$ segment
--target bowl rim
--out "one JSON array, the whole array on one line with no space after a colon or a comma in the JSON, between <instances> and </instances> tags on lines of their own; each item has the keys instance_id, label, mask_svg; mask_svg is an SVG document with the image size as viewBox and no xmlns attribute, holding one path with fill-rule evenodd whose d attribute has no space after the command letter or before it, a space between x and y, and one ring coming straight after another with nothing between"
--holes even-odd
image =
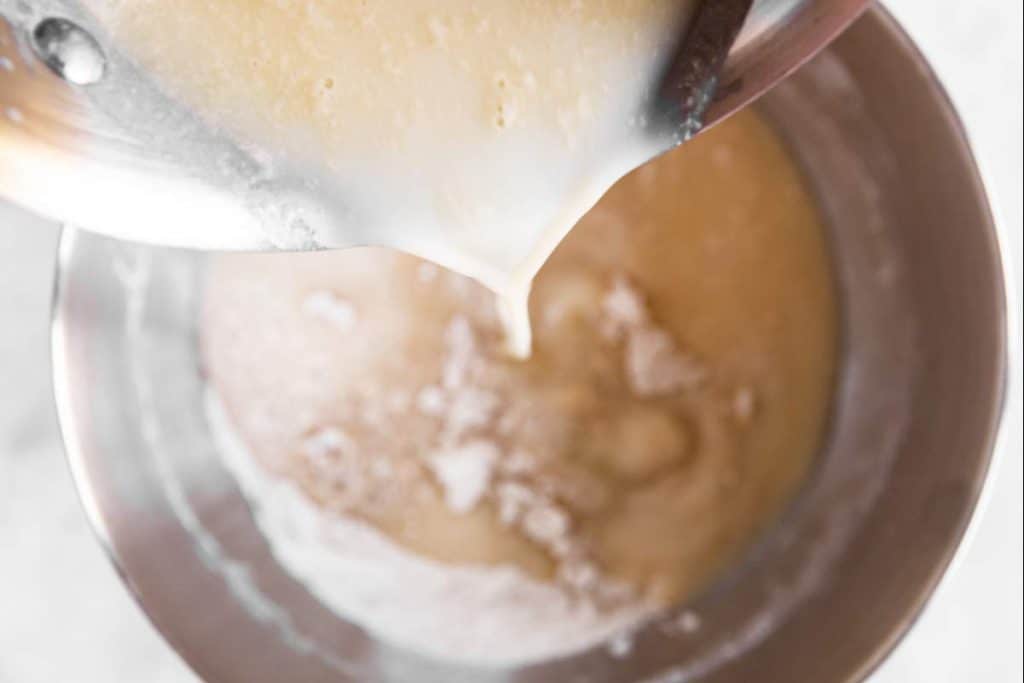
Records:
<instances>
[{"instance_id":1,"label":"bowl rim","mask_svg":"<svg viewBox=\"0 0 1024 683\"><path fill-rule=\"evenodd\" d=\"M999 272L993 274L1000 284L997 306L998 318L992 326L998 330L999 356L996 383L992 388L995 401L972 494L970 511L959 523L944 552L932 569L931 576L918 587L918 595L903 617L895 622L857 671L850 672L849 683L864 682L879 670L925 614L927 609L962 562L992 496L993 481L1004 452L1008 450L1014 369L1021 370L1021 359L1016 358L1011 338L1019 328L1019 321L1011 322L1019 308L1011 273L1009 237L1006 224L995 210L991 177L975 153L970 131L938 74L920 47L903 25L883 3L877 1L858 21L876 20L886 32L898 38L899 44L913 60L935 97L934 103L954 134L951 141L959 147L971 176L974 196L978 197L984 214L985 232L995 252L994 264Z\"/></svg>"}]
</instances>

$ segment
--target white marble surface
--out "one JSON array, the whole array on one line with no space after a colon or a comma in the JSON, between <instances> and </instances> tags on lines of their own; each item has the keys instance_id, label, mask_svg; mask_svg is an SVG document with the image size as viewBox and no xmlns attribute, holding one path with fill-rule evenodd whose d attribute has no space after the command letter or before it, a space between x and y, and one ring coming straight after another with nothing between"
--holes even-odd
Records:
<instances>
[{"instance_id":1,"label":"white marble surface","mask_svg":"<svg viewBox=\"0 0 1024 683\"><path fill-rule=\"evenodd\" d=\"M56 229L48 223L27 218L13 208L0 206L0 619L0 683L194 683L197 679L155 633L120 583L88 529L71 484L57 436L49 379L48 312ZM1011 437L999 455L983 512L974 525L971 542L915 629L874 677L872 683L1016 682L1021 680L1022 529L1021 372L1019 364L1014 371ZM891 0L889 4L933 61L964 116L989 179L1009 235L1017 291L1021 292L1022 82L1021 51L1021 3L1011 0ZM1020 358L1020 306L1017 302L1015 353Z\"/></svg>"}]
</instances>

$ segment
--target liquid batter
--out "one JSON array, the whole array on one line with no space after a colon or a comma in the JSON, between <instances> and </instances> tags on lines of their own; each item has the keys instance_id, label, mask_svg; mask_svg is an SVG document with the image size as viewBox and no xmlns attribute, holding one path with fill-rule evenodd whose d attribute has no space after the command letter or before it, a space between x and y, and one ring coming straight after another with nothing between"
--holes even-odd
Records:
<instances>
[{"instance_id":1,"label":"liquid batter","mask_svg":"<svg viewBox=\"0 0 1024 683\"><path fill-rule=\"evenodd\" d=\"M523 663L575 651L698 591L781 511L807 473L826 421L836 353L836 305L822 225L798 171L770 129L751 112L745 112L621 180L565 239L536 278L530 305L536 345L528 361L513 361L502 352L500 320L492 295L477 283L412 256L373 247L312 255L218 256L209 274L201 341L214 401L213 416L279 560L330 606L384 638L441 657L497 664ZM261 496L275 483L287 483L304 512ZM297 532L299 515L317 520Z\"/></svg>"},{"instance_id":2,"label":"liquid batter","mask_svg":"<svg viewBox=\"0 0 1024 683\"><path fill-rule=\"evenodd\" d=\"M667 145L647 131L645 112L692 8L690 0L444 0L337 2L321 0L86 0L117 43L171 95L243 145L273 159L269 166L302 164L308 193L342 205L325 220L317 208L262 208L267 215L301 214L300 228L315 242L382 245L413 253L483 282L502 296L513 350L524 355L530 346L525 304L530 280L561 238L617 178Z\"/></svg>"}]
</instances>

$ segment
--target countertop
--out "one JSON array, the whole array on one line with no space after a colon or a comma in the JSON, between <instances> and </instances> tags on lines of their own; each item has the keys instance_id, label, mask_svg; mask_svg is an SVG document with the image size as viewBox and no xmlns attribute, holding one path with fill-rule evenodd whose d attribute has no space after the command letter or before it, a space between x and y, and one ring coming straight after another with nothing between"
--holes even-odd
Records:
<instances>
[{"instance_id":1,"label":"countertop","mask_svg":"<svg viewBox=\"0 0 1024 683\"><path fill-rule=\"evenodd\" d=\"M124 588L89 530L72 485L58 437L50 381L48 322L52 272L58 227L0 204L0 412L0 683L195 683L198 679L161 639ZM998 457L980 510L959 559L918 623L870 683L1018 682L1022 677L1022 526L1021 367L1013 368L1009 437ZM892 0L888 4L930 58L966 122L1008 236L1017 293L1021 292L1022 170L1022 3L1003 0ZM1016 306L1014 353L1020 362L1020 301Z\"/></svg>"}]
</instances>

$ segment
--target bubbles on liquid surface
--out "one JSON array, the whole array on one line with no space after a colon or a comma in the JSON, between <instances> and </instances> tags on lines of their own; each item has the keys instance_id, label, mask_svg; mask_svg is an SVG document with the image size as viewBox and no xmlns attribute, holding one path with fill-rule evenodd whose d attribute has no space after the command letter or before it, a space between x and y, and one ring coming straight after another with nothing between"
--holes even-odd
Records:
<instances>
[{"instance_id":1,"label":"bubbles on liquid surface","mask_svg":"<svg viewBox=\"0 0 1024 683\"><path fill-rule=\"evenodd\" d=\"M106 67L106 57L95 38L75 23L63 18L49 18L40 22L33 32L33 42L36 53L52 71L65 80L76 85L89 85L97 82L103 77Z\"/></svg>"}]
</instances>

